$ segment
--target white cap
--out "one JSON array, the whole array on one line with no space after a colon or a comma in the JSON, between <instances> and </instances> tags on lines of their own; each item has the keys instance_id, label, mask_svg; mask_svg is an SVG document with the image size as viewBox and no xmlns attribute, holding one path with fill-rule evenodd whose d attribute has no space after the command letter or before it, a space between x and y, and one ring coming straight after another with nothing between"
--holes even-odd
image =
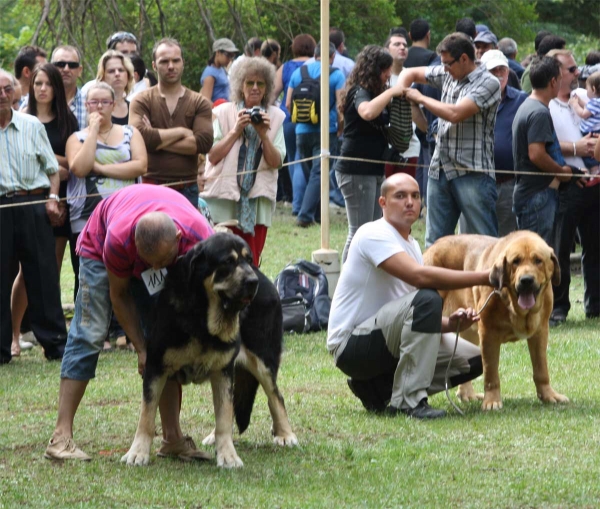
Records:
<instances>
[{"instance_id":1,"label":"white cap","mask_svg":"<svg viewBox=\"0 0 600 509\"><path fill-rule=\"evenodd\" d=\"M506 56L499 50L489 50L482 55L481 59L481 63L485 64L488 70L491 70L499 66L508 67L508 60Z\"/></svg>"}]
</instances>

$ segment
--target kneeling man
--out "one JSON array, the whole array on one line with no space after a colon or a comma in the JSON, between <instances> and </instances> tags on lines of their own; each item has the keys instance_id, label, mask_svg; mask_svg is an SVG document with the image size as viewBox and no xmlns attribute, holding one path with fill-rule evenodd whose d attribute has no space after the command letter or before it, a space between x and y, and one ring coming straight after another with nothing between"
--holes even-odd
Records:
<instances>
[{"instance_id":1,"label":"kneeling man","mask_svg":"<svg viewBox=\"0 0 600 509\"><path fill-rule=\"evenodd\" d=\"M472 309L459 309L449 317L442 317L443 300L435 289L446 290L463 288L479 285L490 285L489 271L473 272L457 271L423 265L421 250L416 240L410 235L412 226L419 217L421 202L418 183L407 174L396 174L383 181L379 203L383 210L383 218L362 226L356 233L333 298L329 324L327 345L339 369L350 377L348 383L352 391L369 411L385 411L391 415L402 414L421 419L444 417L446 411L430 408L426 396L445 390L445 372L453 352L458 320L463 331L479 319ZM449 385L455 386L477 377L483 372L479 348L460 338L449 374Z\"/></svg>"}]
</instances>

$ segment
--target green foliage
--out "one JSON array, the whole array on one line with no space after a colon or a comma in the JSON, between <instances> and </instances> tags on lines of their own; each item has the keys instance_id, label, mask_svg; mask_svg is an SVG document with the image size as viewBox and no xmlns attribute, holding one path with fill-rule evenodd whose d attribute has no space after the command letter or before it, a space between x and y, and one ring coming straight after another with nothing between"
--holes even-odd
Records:
<instances>
[{"instance_id":1,"label":"green foliage","mask_svg":"<svg viewBox=\"0 0 600 509\"><path fill-rule=\"evenodd\" d=\"M199 78L211 53L212 37L229 37L241 49L249 37L273 38L282 44L282 62L291 57L290 45L294 37L301 33L309 33L318 40L320 36L320 0L160 0L130 0L86 2L75 0L50 0L50 22L43 23L36 43L50 51L60 42L78 45L84 54L84 81L95 75L97 61L104 51L107 36L115 30L132 31L141 42L142 54L147 66L151 69L151 51L155 41L166 35L178 38L184 47L186 67L184 83L197 91ZM490 27L498 37L512 36L523 48L532 41L538 25L555 26L558 34L575 34L568 39L578 58L597 44L599 16L596 0L483 0L330 0L330 25L339 27L345 32L349 54L354 58L364 45L372 43L383 44L390 28L402 24L407 28L416 17L427 18L432 28L432 47L453 30L457 19L467 16ZM18 47L31 42L41 16L44 2L37 0L0 0L0 65L10 68ZM201 15L201 6L206 8L209 27Z\"/></svg>"},{"instance_id":2,"label":"green foliage","mask_svg":"<svg viewBox=\"0 0 600 509\"><path fill-rule=\"evenodd\" d=\"M541 22L559 22L563 25L570 27L573 31L587 35L596 40L595 45L598 48L598 40L600 37L600 5L597 0L538 0L536 7Z\"/></svg>"},{"instance_id":3,"label":"green foliage","mask_svg":"<svg viewBox=\"0 0 600 509\"><path fill-rule=\"evenodd\" d=\"M412 20L419 18L427 19L431 27L432 39L432 46L437 45L445 35L454 31L456 20L465 17L471 17L477 23L485 24L500 38L510 36L518 42L525 41L533 38L533 33L528 24L537 19L534 0L413 0L409 2L402 0L396 0L396 13L402 17L403 25L408 28Z\"/></svg>"}]
</instances>

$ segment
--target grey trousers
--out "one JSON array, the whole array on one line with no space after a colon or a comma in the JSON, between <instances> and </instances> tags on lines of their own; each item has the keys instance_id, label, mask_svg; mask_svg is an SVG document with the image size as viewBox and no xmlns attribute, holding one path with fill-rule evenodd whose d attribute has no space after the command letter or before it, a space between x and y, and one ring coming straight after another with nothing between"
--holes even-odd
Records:
<instances>
[{"instance_id":1,"label":"grey trousers","mask_svg":"<svg viewBox=\"0 0 600 509\"><path fill-rule=\"evenodd\" d=\"M345 346L336 351L336 366L347 375L356 380L367 380L392 374L389 378L391 396L389 404L397 408L414 408L422 399L445 389L445 376L455 343L455 333L441 334L441 325L443 300L435 290L422 289L387 304L377 313L356 327ZM481 353L478 347L459 337L456 353L449 371L449 385L453 387L477 377L482 373Z\"/></svg>"},{"instance_id":2,"label":"grey trousers","mask_svg":"<svg viewBox=\"0 0 600 509\"><path fill-rule=\"evenodd\" d=\"M345 201L348 221L348 234L342 255L342 263L346 260L352 239L359 227L368 222L374 221L382 217L382 211L379 205L378 199L380 195L380 190L383 180L383 176L359 175L354 175L342 173L336 171L336 179Z\"/></svg>"}]
</instances>

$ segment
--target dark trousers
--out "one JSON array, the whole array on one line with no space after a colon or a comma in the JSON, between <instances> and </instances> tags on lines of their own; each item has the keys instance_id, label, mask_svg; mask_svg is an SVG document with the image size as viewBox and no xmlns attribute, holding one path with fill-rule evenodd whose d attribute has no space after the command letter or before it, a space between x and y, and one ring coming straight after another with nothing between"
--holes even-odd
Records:
<instances>
[{"instance_id":1,"label":"dark trousers","mask_svg":"<svg viewBox=\"0 0 600 509\"><path fill-rule=\"evenodd\" d=\"M43 346L47 359L61 359L63 354L67 335L61 303L58 269L56 262L54 237L44 204L37 204L0 209L0 364L11 361L12 325L10 300L16 266L21 263L29 304L29 314L32 330L37 340ZM41 195L8 198L0 197L0 205L15 204L19 205L38 200Z\"/></svg>"},{"instance_id":2,"label":"dark trousers","mask_svg":"<svg viewBox=\"0 0 600 509\"><path fill-rule=\"evenodd\" d=\"M580 188L572 181L566 189L560 191L553 238L553 248L559 260L561 272L561 281L560 285L553 287L554 295L554 309L553 314L566 316L570 310L569 287L571 279L570 272L570 255L577 229L579 232L582 248L582 264L584 284L584 305L586 314L596 315L600 314L600 243L599 237L600 227L600 186Z\"/></svg>"}]
</instances>

